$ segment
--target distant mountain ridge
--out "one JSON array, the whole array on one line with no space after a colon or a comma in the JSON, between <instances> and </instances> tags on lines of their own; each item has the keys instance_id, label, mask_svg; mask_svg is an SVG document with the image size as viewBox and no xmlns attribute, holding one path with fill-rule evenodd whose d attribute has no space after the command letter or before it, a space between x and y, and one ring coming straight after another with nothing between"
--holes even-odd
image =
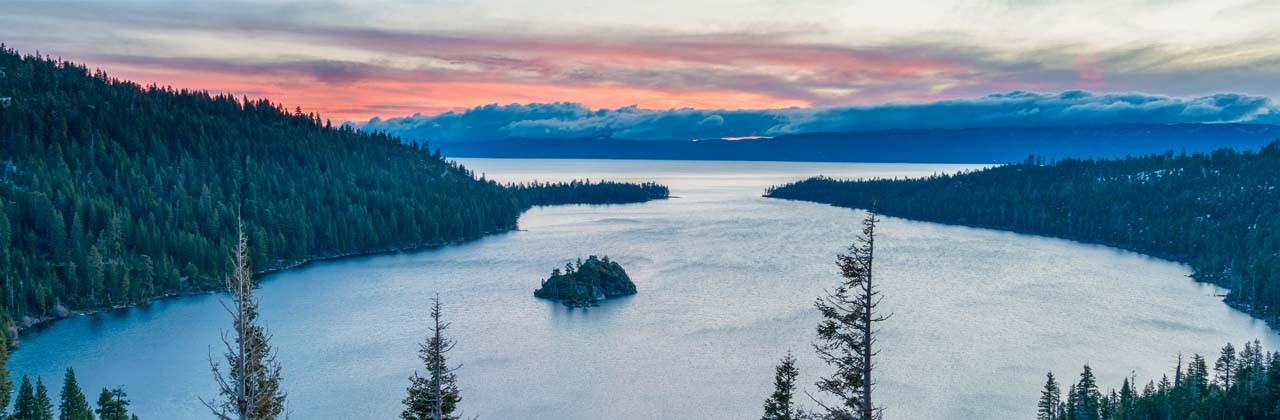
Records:
<instances>
[{"instance_id":1,"label":"distant mountain ridge","mask_svg":"<svg viewBox=\"0 0 1280 420\"><path fill-rule=\"evenodd\" d=\"M565 139L518 139L494 141L433 142L432 146L453 157L703 160L790 161L952 163L996 163L1021 162L1031 154L1050 159L1077 158L1115 158L1173 151L1206 152L1221 148L1256 150L1280 137L1280 126L1264 124L1221 123L1217 124L1138 124L1032 127L996 127L953 129L898 129L858 132L793 134L764 139L736 140L648 141L595 138Z\"/></svg>"}]
</instances>

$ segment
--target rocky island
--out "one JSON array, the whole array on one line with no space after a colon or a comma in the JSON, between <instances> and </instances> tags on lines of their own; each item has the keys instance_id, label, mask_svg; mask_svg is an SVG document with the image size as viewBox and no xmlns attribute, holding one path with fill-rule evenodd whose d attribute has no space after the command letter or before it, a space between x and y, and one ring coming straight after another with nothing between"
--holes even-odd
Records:
<instances>
[{"instance_id":1,"label":"rocky island","mask_svg":"<svg viewBox=\"0 0 1280 420\"><path fill-rule=\"evenodd\" d=\"M635 294L637 289L621 266L606 256L599 258L593 255L585 261L580 260L575 264L566 264L563 270L558 268L553 270L550 277L542 281L541 287L534 292L534 297L557 300L568 306L575 307L595 306L607 298Z\"/></svg>"}]
</instances>

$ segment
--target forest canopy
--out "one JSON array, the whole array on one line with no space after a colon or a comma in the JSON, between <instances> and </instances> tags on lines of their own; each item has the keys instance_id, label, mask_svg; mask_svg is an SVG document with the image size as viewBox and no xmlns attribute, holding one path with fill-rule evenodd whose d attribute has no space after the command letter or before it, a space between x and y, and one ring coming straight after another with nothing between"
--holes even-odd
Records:
<instances>
[{"instance_id":1,"label":"forest canopy","mask_svg":"<svg viewBox=\"0 0 1280 420\"><path fill-rule=\"evenodd\" d=\"M18 53L0 45L0 317L11 329L85 310L126 306L156 297L219 288L230 271L238 218L242 221L253 252L249 259L254 271L278 269L314 259L442 244L513 228L521 211L529 205L574 202L615 202L636 191L648 194L660 186L609 183L520 186L513 190L482 178L424 145L409 145L390 135L333 125L317 116L267 101L131 83L68 61Z\"/></svg>"},{"instance_id":2,"label":"forest canopy","mask_svg":"<svg viewBox=\"0 0 1280 420\"><path fill-rule=\"evenodd\" d=\"M508 188L515 192L523 206L540 206L566 204L617 204L643 202L651 200L668 198L669 192L667 187L653 182L637 183L630 183L607 181L574 180L569 182L556 183L536 182L508 184Z\"/></svg>"},{"instance_id":3,"label":"forest canopy","mask_svg":"<svg viewBox=\"0 0 1280 420\"><path fill-rule=\"evenodd\" d=\"M1222 149L1210 153L1180 154L1168 153L1113 160L1064 160L1048 164L1034 157L1023 163L917 179L874 179L840 180L818 177L769 189L768 197L811 201L852 208L872 208L885 215L1059 237L1118 247L1191 264L1196 278L1229 288L1228 303L1274 323L1280 318L1280 166L1280 140L1253 152Z\"/></svg>"},{"instance_id":4,"label":"forest canopy","mask_svg":"<svg viewBox=\"0 0 1280 420\"><path fill-rule=\"evenodd\" d=\"M267 101L152 86L143 87L70 62L17 54L13 49L0 50L0 97L12 98L0 111L0 278L0 303L20 324L71 310L129 305L155 296L218 287L229 270L237 218L242 219L254 250L251 260L255 270L278 268L309 259L453 241L513 227L520 210L514 196L495 183L475 179L469 171L422 147L405 145L392 136L330 125L315 115L287 109Z\"/></svg>"}]
</instances>

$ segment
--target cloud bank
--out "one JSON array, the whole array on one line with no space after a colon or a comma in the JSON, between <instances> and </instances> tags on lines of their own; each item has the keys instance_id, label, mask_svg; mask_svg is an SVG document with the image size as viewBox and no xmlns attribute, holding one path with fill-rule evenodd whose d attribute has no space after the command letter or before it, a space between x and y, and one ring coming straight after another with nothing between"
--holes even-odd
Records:
<instances>
[{"instance_id":1,"label":"cloud bank","mask_svg":"<svg viewBox=\"0 0 1280 420\"><path fill-rule=\"evenodd\" d=\"M614 109L634 104L643 109L735 109L826 108L900 101L937 101L1010 91L1136 91L1181 97L1240 91L1280 99L1280 26L1274 25L1280 3L1272 0L1080 0L1068 2L987 0L966 2L924 0L907 2L798 0L788 2L716 0L680 3L678 7L657 7L647 2L612 2L608 7L586 8L573 0L536 0L399 2L386 0L332 0L321 2L182 2L105 0L93 2L19 2L20 7L0 8L0 41L21 51L61 56L136 82L268 98L340 121L363 121L377 115L433 114L485 104L574 102L595 109ZM640 118L629 110L620 119Z\"/></svg>"},{"instance_id":2,"label":"cloud bank","mask_svg":"<svg viewBox=\"0 0 1280 420\"><path fill-rule=\"evenodd\" d=\"M592 109L581 104L564 102L480 106L463 111L385 119L375 118L357 126L366 130L385 131L413 141L491 141L524 138L605 138L627 140L678 140L764 136L824 132L840 132L930 128L949 129L1008 126L1020 127L1125 124L1226 123L1234 122L1280 124L1280 111L1268 97L1234 94L1223 94L1186 98L1130 93L1095 94L1078 90L1052 94L1018 91L969 99L840 107L751 110L715 110L693 109L650 110L632 106L614 109Z\"/></svg>"}]
</instances>

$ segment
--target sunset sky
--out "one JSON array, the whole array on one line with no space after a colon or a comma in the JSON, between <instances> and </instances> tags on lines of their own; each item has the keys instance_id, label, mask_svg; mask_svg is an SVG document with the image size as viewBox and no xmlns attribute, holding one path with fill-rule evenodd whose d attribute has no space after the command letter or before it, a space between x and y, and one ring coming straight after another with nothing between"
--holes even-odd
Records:
<instances>
[{"instance_id":1,"label":"sunset sky","mask_svg":"<svg viewBox=\"0 0 1280 420\"><path fill-rule=\"evenodd\" d=\"M1098 92L1137 92L1178 97L1230 92L1272 98L1280 96L1280 2L1270 0L1022 1L645 1L611 2L441 0L406 2L361 1L237 3L110 1L84 2L7 2L0 14L0 40L12 48L75 60L130 80L268 98L343 122L454 111L486 104L573 102L592 108L638 108L757 109L837 106L968 98L1017 90L1052 93L1076 89Z\"/></svg>"}]
</instances>

